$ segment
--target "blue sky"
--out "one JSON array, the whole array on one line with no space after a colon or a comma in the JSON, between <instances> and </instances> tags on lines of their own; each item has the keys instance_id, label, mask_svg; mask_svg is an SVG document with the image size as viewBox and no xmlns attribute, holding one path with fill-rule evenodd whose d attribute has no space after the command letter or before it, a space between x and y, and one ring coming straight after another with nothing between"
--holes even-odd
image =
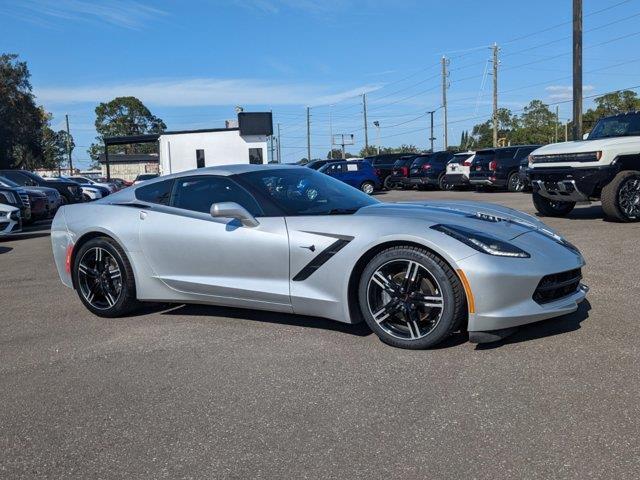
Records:
<instances>
[{"instance_id":1,"label":"blue sky","mask_svg":"<svg viewBox=\"0 0 640 480\"><path fill-rule=\"evenodd\" d=\"M426 148L429 136L427 111L441 106L440 59L443 54L450 58L449 119L449 144L458 144L461 131L489 117L491 110L491 77L485 75L493 41L500 45L499 105L518 111L534 97L549 103L562 102L571 97L571 0L506 1L328 0L127 1L123 0L0 0L0 52L18 53L29 65L37 101L54 114L53 127L62 129L67 112L77 147L73 154L77 165L86 166L89 162L86 150L94 139L95 104L120 95L136 95L172 129L219 127L234 115L234 105L242 105L247 110L274 110L274 121L281 124L283 161L295 161L306 155L305 107L311 105L312 156L324 158L330 146L329 119L332 111L333 133L353 133L356 139L355 152L364 144L361 93L367 92L370 122L380 122L380 144L388 146L410 143ZM640 0L584 0L584 95L591 95L640 84ZM437 147L442 145L441 110L435 116ZM561 120L570 118L571 103L559 103ZM369 142L377 143L376 129L370 125Z\"/></svg>"}]
</instances>

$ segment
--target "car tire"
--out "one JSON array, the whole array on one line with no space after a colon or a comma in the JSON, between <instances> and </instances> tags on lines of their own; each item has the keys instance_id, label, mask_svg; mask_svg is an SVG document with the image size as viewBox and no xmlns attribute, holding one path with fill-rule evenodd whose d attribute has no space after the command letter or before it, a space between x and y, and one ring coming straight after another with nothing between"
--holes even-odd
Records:
<instances>
[{"instance_id":1,"label":"car tire","mask_svg":"<svg viewBox=\"0 0 640 480\"><path fill-rule=\"evenodd\" d=\"M90 202L92 200L90 196L86 194L83 194L82 197L83 197L83 201L86 202Z\"/></svg>"},{"instance_id":2,"label":"car tire","mask_svg":"<svg viewBox=\"0 0 640 480\"><path fill-rule=\"evenodd\" d=\"M533 203L537 211L543 216L556 217L563 217L569 214L574 209L576 202L567 202L553 201L544 197L537 192L533 192L532 197Z\"/></svg>"},{"instance_id":3,"label":"car tire","mask_svg":"<svg viewBox=\"0 0 640 480\"><path fill-rule=\"evenodd\" d=\"M133 271L125 253L116 241L108 237L96 237L83 244L74 255L72 270L73 285L81 301L89 311L100 317L113 318L124 316L130 313L139 306L136 296L136 289Z\"/></svg>"},{"instance_id":4,"label":"car tire","mask_svg":"<svg viewBox=\"0 0 640 480\"><path fill-rule=\"evenodd\" d=\"M640 171L622 171L617 174L612 181L603 188L601 196L602 207L606 218L610 220L621 222L635 222L640 221Z\"/></svg>"},{"instance_id":5,"label":"car tire","mask_svg":"<svg viewBox=\"0 0 640 480\"><path fill-rule=\"evenodd\" d=\"M375 190L375 185L373 182L369 181L364 181L360 186L360 190L369 195L373 194Z\"/></svg>"},{"instance_id":6,"label":"car tire","mask_svg":"<svg viewBox=\"0 0 640 480\"><path fill-rule=\"evenodd\" d=\"M383 185L385 190L391 190L395 188L395 182L393 182L390 176L387 176L384 181L384 183Z\"/></svg>"},{"instance_id":7,"label":"car tire","mask_svg":"<svg viewBox=\"0 0 640 480\"><path fill-rule=\"evenodd\" d=\"M507 190L510 192L522 192L524 188L524 184L521 179L518 172L512 172L509 176L507 182Z\"/></svg>"},{"instance_id":8,"label":"car tire","mask_svg":"<svg viewBox=\"0 0 640 480\"><path fill-rule=\"evenodd\" d=\"M466 300L463 288L459 278L452 268L438 256L428 250L411 246L395 246L387 249L377 254L365 267L360 278L358 288L358 299L361 312L367 324L376 335L384 342L395 347L410 349L426 349L439 344L454 332L459 330L466 315ZM384 318L378 309L382 307L397 308L398 303L402 303L400 310ZM392 297L381 285L379 275L383 276L395 292ZM435 302L435 306L424 306L425 301ZM399 280L404 280L406 289L401 292L402 284Z\"/></svg>"},{"instance_id":9,"label":"car tire","mask_svg":"<svg viewBox=\"0 0 640 480\"><path fill-rule=\"evenodd\" d=\"M454 185L447 182L446 183L445 175L443 174L439 177L438 181L438 185L441 191L450 191L454 189Z\"/></svg>"}]
</instances>

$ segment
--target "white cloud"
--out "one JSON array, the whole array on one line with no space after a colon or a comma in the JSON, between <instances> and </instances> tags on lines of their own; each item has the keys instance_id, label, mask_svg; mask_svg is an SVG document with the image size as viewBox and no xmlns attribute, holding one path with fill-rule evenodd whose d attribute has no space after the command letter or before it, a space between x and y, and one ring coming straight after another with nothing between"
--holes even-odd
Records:
<instances>
[{"instance_id":1,"label":"white cloud","mask_svg":"<svg viewBox=\"0 0 640 480\"><path fill-rule=\"evenodd\" d=\"M38 101L46 105L81 103L94 103L110 100L118 96L135 96L149 105L164 106L259 105L323 105L335 103L357 95L379 89L380 85L371 84L345 90L341 90L324 85L283 83L249 79L222 79L200 78L201 79L140 81L119 84L76 86L48 87L34 87Z\"/></svg>"},{"instance_id":2,"label":"white cloud","mask_svg":"<svg viewBox=\"0 0 640 480\"><path fill-rule=\"evenodd\" d=\"M44 26L57 27L60 20L80 22L100 22L130 29L140 29L156 18L166 15L164 11L137 1L113 0L104 0L100 2L96 2L85 0L23 0L15 5L1 7L0 12L24 20Z\"/></svg>"},{"instance_id":3,"label":"white cloud","mask_svg":"<svg viewBox=\"0 0 640 480\"><path fill-rule=\"evenodd\" d=\"M573 91L572 86L556 85L545 87L545 89L548 93L548 98L551 100L561 101L562 100L568 100L572 99ZM596 88L592 85L583 85L583 94L591 92Z\"/></svg>"}]
</instances>

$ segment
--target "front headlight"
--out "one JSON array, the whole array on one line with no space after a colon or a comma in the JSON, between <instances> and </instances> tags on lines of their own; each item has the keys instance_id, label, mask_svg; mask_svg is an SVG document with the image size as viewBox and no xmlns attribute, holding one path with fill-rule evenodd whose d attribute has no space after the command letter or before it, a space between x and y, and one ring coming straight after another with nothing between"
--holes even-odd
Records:
<instances>
[{"instance_id":1,"label":"front headlight","mask_svg":"<svg viewBox=\"0 0 640 480\"><path fill-rule=\"evenodd\" d=\"M472 248L480 252L491 255L497 256L517 258L530 258L529 254L523 250L507 242L501 240L489 235L466 228L457 226L436 224L430 228L450 236Z\"/></svg>"}]
</instances>

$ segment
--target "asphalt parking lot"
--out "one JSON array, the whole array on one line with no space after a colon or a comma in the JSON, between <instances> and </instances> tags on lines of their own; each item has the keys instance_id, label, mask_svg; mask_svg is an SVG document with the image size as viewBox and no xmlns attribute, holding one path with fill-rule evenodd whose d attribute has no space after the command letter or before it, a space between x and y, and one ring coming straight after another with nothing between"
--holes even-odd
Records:
<instances>
[{"instance_id":1,"label":"asphalt parking lot","mask_svg":"<svg viewBox=\"0 0 640 480\"><path fill-rule=\"evenodd\" d=\"M442 347L431 351L405 351L385 346L362 325L351 326L308 317L199 306L153 307L132 318L104 320L87 313L73 291L62 286L54 269L46 226L0 243L0 478L488 478L638 478L640 470L640 301L640 224L619 224L602 221L600 205L579 207L567 219L545 219L581 249L588 263L583 275L592 292L576 314L528 326L499 344L473 346L460 335ZM385 201L438 198L460 198L495 202L533 213L530 197L525 194L415 191L382 193L378 198Z\"/></svg>"}]
</instances>

